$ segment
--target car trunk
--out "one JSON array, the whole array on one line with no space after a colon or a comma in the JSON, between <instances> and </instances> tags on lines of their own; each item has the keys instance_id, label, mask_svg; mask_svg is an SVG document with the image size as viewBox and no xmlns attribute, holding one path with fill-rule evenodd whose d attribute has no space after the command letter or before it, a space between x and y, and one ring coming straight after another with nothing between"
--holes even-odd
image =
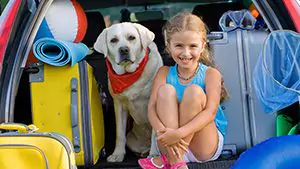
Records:
<instances>
[{"instance_id":1,"label":"car trunk","mask_svg":"<svg viewBox=\"0 0 300 169\"><path fill-rule=\"evenodd\" d=\"M229 85L233 84L230 88L232 95L231 99L239 101L240 105L235 106L230 102L224 104L225 114L229 109L229 123L231 123L230 133L223 152L218 160L201 164L195 163L188 164L189 168L206 169L226 169L230 167L242 152L256 144L270 137L275 136L274 129L274 117L261 116L261 110L256 110L257 101L251 102L250 98L242 89L248 87L250 77L247 76L248 69L252 69L251 64L255 64L255 60L251 60L250 67L241 67L238 64L246 65L246 55L257 56L260 48L251 44L247 47L241 42L236 42L247 36L258 37L256 44L261 44L268 32L265 24L258 34L246 31L224 32L219 26L219 20L223 13L229 10L238 10L249 7L242 2L238 1L228 1L209 0L197 1L189 0L184 3L180 1L162 1L156 0L146 1L132 0L122 1L118 0L104 1L93 1L77 0L86 12L88 24L87 32L82 42L86 44L88 47L92 47L98 36L106 26L105 21L110 14L111 24L115 20L122 18L121 10L126 8L135 11L147 9L154 9L165 10L165 18L134 21L147 27L155 33L156 37L154 41L157 44L165 65L173 65L174 61L167 54L164 49L165 44L161 29L168 18L177 12L182 11L186 9L191 11L195 14L202 17L207 24L210 31L209 37L211 47L219 64L226 74L225 85L227 80ZM105 168L139 168L137 161L140 157L128 149L124 161L119 163L110 163L105 160L114 150L116 135L115 119L113 101L108 91L107 80L107 70L104 55L95 52L91 55L87 56L85 60L93 67L95 79L98 83L102 101L105 135L105 141L104 148L100 153L100 158L97 164L90 168L96 169ZM31 98L30 79L33 70L29 67L24 67L16 97L13 116L14 122L28 124L32 124L32 115ZM228 63L227 55L232 55L234 55L233 62L237 64L233 66ZM246 49L253 48L255 52L248 54ZM259 116L260 120L252 119L255 115ZM222 52L227 53L226 57L222 55ZM233 114L233 111L237 111L238 115ZM232 76L237 72L236 78ZM229 81L235 81L238 83L232 83ZM266 127L260 124L266 123ZM240 54L237 52L241 51L245 51ZM254 124L259 127L253 128ZM255 109L251 109L254 104ZM239 62L242 58L243 62Z\"/></svg>"}]
</instances>

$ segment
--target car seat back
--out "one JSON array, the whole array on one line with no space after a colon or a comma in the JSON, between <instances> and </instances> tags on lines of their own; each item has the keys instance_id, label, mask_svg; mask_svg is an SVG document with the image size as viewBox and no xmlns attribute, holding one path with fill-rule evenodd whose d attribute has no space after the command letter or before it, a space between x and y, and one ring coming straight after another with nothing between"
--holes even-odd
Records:
<instances>
[{"instance_id":1,"label":"car seat back","mask_svg":"<svg viewBox=\"0 0 300 169\"><path fill-rule=\"evenodd\" d=\"M156 44L158 48L159 53L160 53L163 60L164 65L169 65L167 66L174 65L175 63L173 60L165 50L166 45L165 42L165 38L164 38L162 29L164 25L166 22L166 20L145 20L147 21L142 21L136 22L146 27L155 34L155 38L154 41Z\"/></svg>"}]
</instances>

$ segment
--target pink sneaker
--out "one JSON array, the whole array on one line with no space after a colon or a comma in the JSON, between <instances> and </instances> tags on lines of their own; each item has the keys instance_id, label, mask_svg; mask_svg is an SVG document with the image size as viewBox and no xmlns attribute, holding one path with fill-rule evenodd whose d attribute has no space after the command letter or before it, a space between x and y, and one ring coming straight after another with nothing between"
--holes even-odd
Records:
<instances>
[{"instance_id":1,"label":"pink sneaker","mask_svg":"<svg viewBox=\"0 0 300 169\"><path fill-rule=\"evenodd\" d=\"M182 166L186 166L187 168L187 164L183 161L181 162L179 162L173 165L171 165L170 169L176 169Z\"/></svg>"},{"instance_id":2,"label":"pink sneaker","mask_svg":"<svg viewBox=\"0 0 300 169\"><path fill-rule=\"evenodd\" d=\"M163 164L160 166L154 163L154 157L148 158L139 159L138 162L140 166L144 169L166 169L170 168L168 167L169 165L167 159L165 155L161 155L160 158L161 156L161 160Z\"/></svg>"}]
</instances>

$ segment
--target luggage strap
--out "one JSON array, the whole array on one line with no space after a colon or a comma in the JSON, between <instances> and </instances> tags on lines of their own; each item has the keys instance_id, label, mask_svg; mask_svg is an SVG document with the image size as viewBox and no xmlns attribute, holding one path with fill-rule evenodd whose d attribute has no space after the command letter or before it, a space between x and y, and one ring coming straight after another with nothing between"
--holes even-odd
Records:
<instances>
[{"instance_id":1,"label":"luggage strap","mask_svg":"<svg viewBox=\"0 0 300 169\"><path fill-rule=\"evenodd\" d=\"M0 130L16 131L20 133L31 133L37 131L38 129L35 125L31 124L32 125L28 125L17 123L3 123L1 124L0 125Z\"/></svg>"},{"instance_id":2,"label":"luggage strap","mask_svg":"<svg viewBox=\"0 0 300 169\"><path fill-rule=\"evenodd\" d=\"M80 152L81 147L80 146L80 136L78 111L78 81L76 78L72 78L71 81L71 120L72 130L72 134L74 149L76 153Z\"/></svg>"}]
</instances>

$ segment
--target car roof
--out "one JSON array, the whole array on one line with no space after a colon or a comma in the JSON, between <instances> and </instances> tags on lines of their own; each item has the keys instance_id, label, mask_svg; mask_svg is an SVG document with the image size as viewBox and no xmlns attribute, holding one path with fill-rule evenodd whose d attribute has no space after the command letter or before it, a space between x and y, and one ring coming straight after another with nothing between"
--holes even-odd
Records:
<instances>
[{"instance_id":1,"label":"car roof","mask_svg":"<svg viewBox=\"0 0 300 169\"><path fill-rule=\"evenodd\" d=\"M125 0L127 1L121 0L114 0L106 1L88 0L77 0L83 7L84 9L88 9L103 8L115 6L129 6L148 5L160 4L171 3L183 2L198 3L211 3L230 2L238 2L242 0Z\"/></svg>"}]
</instances>

